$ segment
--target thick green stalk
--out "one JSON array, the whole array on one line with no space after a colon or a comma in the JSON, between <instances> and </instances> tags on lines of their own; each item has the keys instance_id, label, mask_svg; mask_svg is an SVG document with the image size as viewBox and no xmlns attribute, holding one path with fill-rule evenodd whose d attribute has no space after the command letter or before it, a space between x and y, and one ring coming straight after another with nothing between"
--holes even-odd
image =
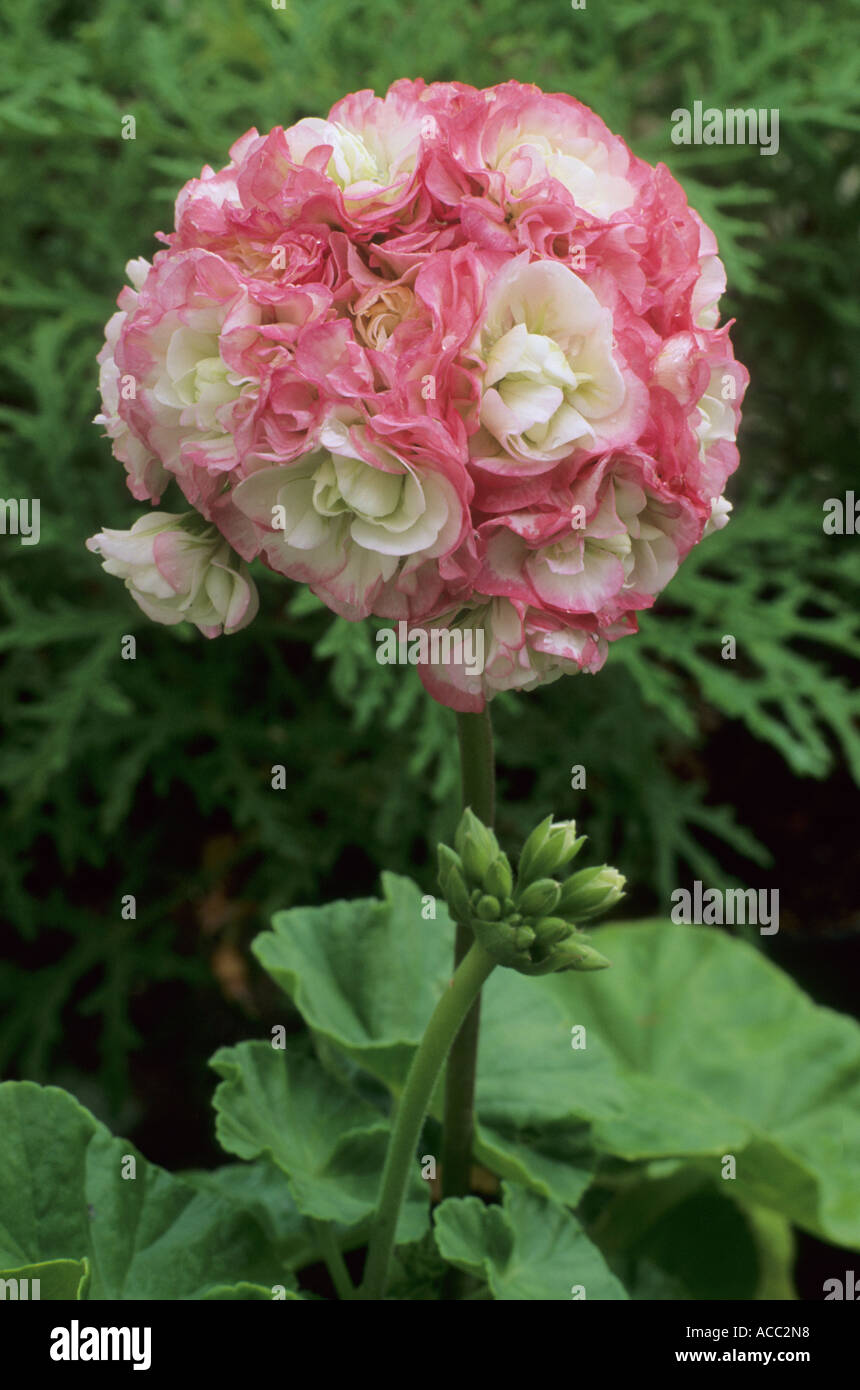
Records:
<instances>
[{"instance_id":1,"label":"thick green stalk","mask_svg":"<svg viewBox=\"0 0 860 1390\"><path fill-rule=\"evenodd\" d=\"M365 1300L381 1300L384 1296L398 1220L423 1123L437 1082L453 1039L495 963L479 944L474 942L456 971L450 985L437 1004L412 1063L398 1107L384 1167L380 1200L369 1244L364 1279L356 1297Z\"/></svg>"},{"instance_id":2,"label":"thick green stalk","mask_svg":"<svg viewBox=\"0 0 860 1390\"><path fill-rule=\"evenodd\" d=\"M469 1192L474 1128L474 1098L480 1018L480 994L469 1012L451 1048L447 1069L442 1152L442 1187L444 1196L463 1196ZM489 828L494 824L495 801L493 737L489 707L479 714L461 713L457 715L461 765L463 809L468 806ZM473 940L472 929L459 923L457 927L455 947L455 967L464 958Z\"/></svg>"},{"instance_id":3,"label":"thick green stalk","mask_svg":"<svg viewBox=\"0 0 860 1390\"><path fill-rule=\"evenodd\" d=\"M495 791L493 734L489 706L479 713L457 713L461 765L462 807L470 806L477 817L490 827L494 825L495 809Z\"/></svg>"}]
</instances>

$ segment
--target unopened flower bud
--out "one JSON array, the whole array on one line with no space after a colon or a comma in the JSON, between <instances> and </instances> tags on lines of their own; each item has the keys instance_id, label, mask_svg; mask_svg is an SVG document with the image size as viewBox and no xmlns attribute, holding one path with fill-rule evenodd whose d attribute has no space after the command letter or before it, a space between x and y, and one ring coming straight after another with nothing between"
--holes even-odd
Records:
<instances>
[{"instance_id":1,"label":"unopened flower bud","mask_svg":"<svg viewBox=\"0 0 860 1390\"><path fill-rule=\"evenodd\" d=\"M577 901L578 897L582 896L583 891L599 877L605 866L599 865L590 867L581 870L567 878L561 884L560 907L562 911L568 912L568 905Z\"/></svg>"},{"instance_id":2,"label":"unopened flower bud","mask_svg":"<svg viewBox=\"0 0 860 1390\"><path fill-rule=\"evenodd\" d=\"M437 847L438 879L443 892L446 891L446 886L452 872L456 871L462 875L462 866L459 856L447 844L441 843Z\"/></svg>"},{"instance_id":3,"label":"unopened flower bud","mask_svg":"<svg viewBox=\"0 0 860 1390\"><path fill-rule=\"evenodd\" d=\"M606 911L617 903L623 895L625 879L614 867L604 865L581 871L570 878L563 884L557 911L572 921L580 922Z\"/></svg>"},{"instance_id":4,"label":"unopened flower bud","mask_svg":"<svg viewBox=\"0 0 860 1390\"><path fill-rule=\"evenodd\" d=\"M529 835L523 847L518 866L518 883L522 888L537 879L557 875L578 853L587 837L576 835L576 825L574 821L553 822L549 816Z\"/></svg>"},{"instance_id":5,"label":"unopened flower bud","mask_svg":"<svg viewBox=\"0 0 860 1390\"><path fill-rule=\"evenodd\" d=\"M561 970L591 971L608 968L612 962L580 938L574 933L552 953L551 957L555 962L554 969Z\"/></svg>"},{"instance_id":6,"label":"unopened flower bud","mask_svg":"<svg viewBox=\"0 0 860 1390\"><path fill-rule=\"evenodd\" d=\"M624 877L608 865L598 866L573 874L562 884L548 875L576 855L585 837L576 837L574 822L543 821L529 837L520 862L525 862L526 878L520 872L514 885L511 867L492 833L467 809L461 820L456 839L458 854L446 846L439 846L439 879L453 915L471 927L478 942L497 963L527 975L538 976L561 970L591 971L606 968L610 962L590 945L574 926L577 921L603 911L622 896ZM542 875L534 870L547 866Z\"/></svg>"},{"instance_id":7,"label":"unopened flower bud","mask_svg":"<svg viewBox=\"0 0 860 1390\"><path fill-rule=\"evenodd\" d=\"M551 914L558 904L561 893L560 885L552 879L542 878L534 881L518 894L517 906L522 915L528 917L541 917Z\"/></svg>"},{"instance_id":8,"label":"unopened flower bud","mask_svg":"<svg viewBox=\"0 0 860 1390\"><path fill-rule=\"evenodd\" d=\"M538 922L535 929L537 940L542 948L547 949L568 938L572 932L571 924L558 917L546 917Z\"/></svg>"},{"instance_id":9,"label":"unopened flower bud","mask_svg":"<svg viewBox=\"0 0 860 1390\"><path fill-rule=\"evenodd\" d=\"M523 845L518 862L518 882L524 887L535 875L531 872L532 866L537 854L545 842L552 824L552 817L550 814L534 828L527 838Z\"/></svg>"},{"instance_id":10,"label":"unopened flower bud","mask_svg":"<svg viewBox=\"0 0 860 1390\"><path fill-rule=\"evenodd\" d=\"M467 881L472 885L482 885L486 874L492 862L501 856L501 851L495 836L474 814L470 808L465 808L455 835L455 846L461 858Z\"/></svg>"},{"instance_id":11,"label":"unopened flower bud","mask_svg":"<svg viewBox=\"0 0 860 1390\"><path fill-rule=\"evenodd\" d=\"M511 901L511 896L513 889L513 876L510 864L506 855L500 855L490 865L484 877L484 886L489 893L503 901L506 900Z\"/></svg>"},{"instance_id":12,"label":"unopened flower bud","mask_svg":"<svg viewBox=\"0 0 860 1390\"><path fill-rule=\"evenodd\" d=\"M445 844L439 844L438 849L438 879L444 897L455 920L464 923L468 921L470 914L469 898L462 866L459 856Z\"/></svg>"}]
</instances>

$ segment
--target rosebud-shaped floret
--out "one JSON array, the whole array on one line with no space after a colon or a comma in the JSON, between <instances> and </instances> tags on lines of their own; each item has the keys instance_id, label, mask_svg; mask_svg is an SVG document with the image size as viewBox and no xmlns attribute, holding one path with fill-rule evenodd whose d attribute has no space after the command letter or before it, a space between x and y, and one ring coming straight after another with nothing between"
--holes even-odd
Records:
<instances>
[{"instance_id":1,"label":"rosebud-shaped floret","mask_svg":"<svg viewBox=\"0 0 860 1390\"><path fill-rule=\"evenodd\" d=\"M483 554L479 583L485 591L515 598L534 607L545 607L572 614L595 615L608 624L628 611L649 607L675 573L681 560L702 534L705 510L676 495L634 456L621 454L617 459L608 456L582 470L560 504L497 517L483 525L480 532Z\"/></svg>"},{"instance_id":2,"label":"rosebud-shaped floret","mask_svg":"<svg viewBox=\"0 0 860 1390\"><path fill-rule=\"evenodd\" d=\"M491 170L490 194L516 214L522 207L566 195L583 211L595 218L607 219L633 204L642 177L629 150L592 111L569 96L545 94L533 87L511 82L478 94L473 104L465 108L472 118L454 127L451 140L462 162L471 170Z\"/></svg>"},{"instance_id":3,"label":"rosebud-shaped floret","mask_svg":"<svg viewBox=\"0 0 860 1390\"><path fill-rule=\"evenodd\" d=\"M462 499L443 466L418 468L377 441L365 426L331 418L321 431L318 449L288 465L258 468L234 488L231 501L255 525L266 564L281 573L306 583L336 611L353 620L385 612L389 604L396 603L398 590L406 592L410 573L426 561L446 556L461 540L466 519ZM437 588L430 585L425 593L413 596L420 617L422 604L436 597Z\"/></svg>"},{"instance_id":4,"label":"rosebud-shaped floret","mask_svg":"<svg viewBox=\"0 0 860 1390\"><path fill-rule=\"evenodd\" d=\"M389 217L398 215L417 190L416 173L424 138L435 132L435 122L427 116L417 96L405 84L395 85L383 99L366 90L354 93L335 104L327 119L306 117L285 131L285 139L291 160L320 170L340 188L346 213L360 221L387 212Z\"/></svg>"},{"instance_id":5,"label":"rosebud-shaped floret","mask_svg":"<svg viewBox=\"0 0 860 1390\"><path fill-rule=\"evenodd\" d=\"M501 858L501 851L494 832L483 824L468 806L463 812L455 837L455 847L462 863L469 888L479 888L484 885L486 876L492 868L495 874L497 861Z\"/></svg>"},{"instance_id":6,"label":"rosebud-shaped floret","mask_svg":"<svg viewBox=\"0 0 860 1390\"><path fill-rule=\"evenodd\" d=\"M257 590L245 564L238 559L214 526L207 526L194 512L178 515L154 512L139 519L128 531L106 529L87 540L87 548L102 557L105 572L123 579L131 595L143 612L155 622L172 625L189 620L207 637L235 632L251 623L258 609Z\"/></svg>"},{"instance_id":7,"label":"rosebud-shaped floret","mask_svg":"<svg viewBox=\"0 0 860 1390\"><path fill-rule=\"evenodd\" d=\"M473 454L483 466L513 472L542 469L580 449L595 451L625 443L643 394L635 377L626 370L614 347L612 314L578 275L557 262L528 262L519 257L497 274L488 291L487 314L475 347L485 364L480 420L484 430L499 447L489 450L480 435L473 444Z\"/></svg>"},{"instance_id":8,"label":"rosebud-shaped floret","mask_svg":"<svg viewBox=\"0 0 860 1390\"><path fill-rule=\"evenodd\" d=\"M130 263L128 270L138 290L125 290L118 301L123 314L112 319L100 358L104 408L101 418L114 442L114 451L127 465L130 489L137 498L157 501L171 473L176 476L189 502L204 512L222 489L223 476L239 465L242 427L258 404L260 384L250 357L234 357L236 345L255 340L264 312L248 292L237 272L220 257L195 249L172 256L163 251L144 272L145 262Z\"/></svg>"}]
</instances>

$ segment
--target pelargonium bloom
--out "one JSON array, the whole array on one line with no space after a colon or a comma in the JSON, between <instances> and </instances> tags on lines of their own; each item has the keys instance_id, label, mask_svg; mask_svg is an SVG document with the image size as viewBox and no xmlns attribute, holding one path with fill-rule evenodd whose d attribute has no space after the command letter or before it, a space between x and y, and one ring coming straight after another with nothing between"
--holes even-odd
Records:
<instances>
[{"instance_id":1,"label":"pelargonium bloom","mask_svg":"<svg viewBox=\"0 0 860 1390\"><path fill-rule=\"evenodd\" d=\"M534 473L584 450L594 454L624 442L634 431L636 409L644 404L645 392L635 375L624 371L613 337L613 317L582 278L558 262L531 262L518 257L496 275L489 287L479 349L485 364L480 418L483 426L501 448L501 454L476 454L478 461L501 472Z\"/></svg>"},{"instance_id":2,"label":"pelargonium bloom","mask_svg":"<svg viewBox=\"0 0 860 1390\"><path fill-rule=\"evenodd\" d=\"M251 623L258 610L257 590L245 564L232 555L228 544L213 526L206 526L195 513L173 514L154 512L139 518L128 531L106 529L87 541L87 548L103 558L103 570L124 580L127 589L142 611L155 622L171 625L190 620L207 638L237 631Z\"/></svg>"},{"instance_id":3,"label":"pelargonium bloom","mask_svg":"<svg viewBox=\"0 0 860 1390\"><path fill-rule=\"evenodd\" d=\"M453 659L443 662L429 660L418 668L421 681L430 694L442 703L463 712L480 712L487 700L504 690L529 690L558 679L563 675L598 671L606 661L608 640L623 634L620 628L601 631L592 619L566 615L543 607L530 607L521 601L475 594L467 605L463 605L424 626L437 629L470 628L482 634L481 642L462 643L458 651L470 653L483 652L482 671L473 670L475 662Z\"/></svg>"},{"instance_id":4,"label":"pelargonium bloom","mask_svg":"<svg viewBox=\"0 0 860 1390\"><path fill-rule=\"evenodd\" d=\"M591 615L608 624L627 611L650 607L703 530L701 513L658 478L650 460L622 452L606 455L581 470L559 501L487 519L479 529L483 566L478 582L484 592L503 595L538 607L545 606L570 614Z\"/></svg>"},{"instance_id":5,"label":"pelargonium bloom","mask_svg":"<svg viewBox=\"0 0 860 1390\"><path fill-rule=\"evenodd\" d=\"M259 531L261 552L271 569L305 582L337 612L356 620L371 614L398 616L387 599L398 587L398 578L427 562L445 559L462 541L469 528L468 497L457 490L464 478L440 459L418 466L391 450L365 425L332 415L319 434L319 447L288 466L259 467L234 488L231 500ZM416 595L420 609L430 608L439 595L431 581ZM412 616L424 616L414 608Z\"/></svg>"},{"instance_id":6,"label":"pelargonium bloom","mask_svg":"<svg viewBox=\"0 0 860 1390\"><path fill-rule=\"evenodd\" d=\"M105 530L89 543L159 622L189 618L209 634L245 626L257 603L246 567L252 561L308 586L342 617L405 620L443 632L480 631L485 655L480 672L449 659L420 670L431 694L458 709L478 709L501 690L530 689L566 673L597 671L614 640L631 633L694 545L729 519L726 484L738 461L736 439L747 378L718 309L726 278L715 239L664 165L649 166L575 98L511 81L483 92L464 84L402 79L383 96L361 90L322 115L239 137L221 171L206 167L177 196L175 226L151 261L133 260L100 356L103 425L136 500L155 504L174 483L201 519L199 526L158 513L124 533Z\"/></svg>"}]
</instances>

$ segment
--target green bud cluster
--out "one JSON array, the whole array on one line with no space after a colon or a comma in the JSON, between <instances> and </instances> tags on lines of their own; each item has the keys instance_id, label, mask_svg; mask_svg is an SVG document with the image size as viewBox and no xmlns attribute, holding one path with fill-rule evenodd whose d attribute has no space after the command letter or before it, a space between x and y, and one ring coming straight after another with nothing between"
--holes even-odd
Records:
<instances>
[{"instance_id":1,"label":"green bud cluster","mask_svg":"<svg viewBox=\"0 0 860 1390\"><path fill-rule=\"evenodd\" d=\"M565 871L585 843L586 836L577 837L575 822L554 822L550 815L531 832L523 846L516 875L493 833L467 807L455 834L454 848L439 844L439 883L454 919L472 927L477 939L499 963L533 976L566 969L591 970L605 968L610 962L591 946L576 927L612 907L623 895L625 878L609 865L597 866L566 875Z\"/></svg>"}]
</instances>

